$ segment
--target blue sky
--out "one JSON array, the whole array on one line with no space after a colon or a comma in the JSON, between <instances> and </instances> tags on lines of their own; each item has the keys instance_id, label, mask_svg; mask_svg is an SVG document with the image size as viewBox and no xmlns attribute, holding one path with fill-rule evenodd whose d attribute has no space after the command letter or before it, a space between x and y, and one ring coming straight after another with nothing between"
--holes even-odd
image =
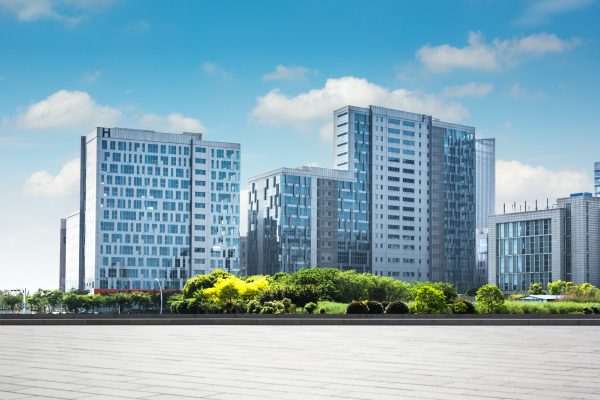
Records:
<instances>
[{"instance_id":1,"label":"blue sky","mask_svg":"<svg viewBox=\"0 0 600 400\"><path fill-rule=\"evenodd\" d=\"M202 130L207 139L242 143L242 180L275 167L307 165L332 166L330 122L333 109L349 104L364 106L371 104L405 109L475 126L480 137L497 137L498 203L551 198L591 188L591 171L600 143L596 119L600 89L600 2L595 0L499 1L475 0L453 1L321 1L195 1L183 2L86 0L0 0L0 169L0 287L57 287L59 218L77 208L79 138L98 125L152 128L165 131Z\"/></svg>"}]
</instances>

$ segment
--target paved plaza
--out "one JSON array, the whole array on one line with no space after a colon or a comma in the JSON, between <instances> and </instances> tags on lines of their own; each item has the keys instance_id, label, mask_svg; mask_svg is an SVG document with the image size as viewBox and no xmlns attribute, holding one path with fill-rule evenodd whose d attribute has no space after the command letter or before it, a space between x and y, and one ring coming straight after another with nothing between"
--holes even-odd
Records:
<instances>
[{"instance_id":1,"label":"paved plaza","mask_svg":"<svg viewBox=\"0 0 600 400\"><path fill-rule=\"evenodd\" d=\"M198 398L219 400L232 399L424 399L487 398L534 399L600 399L600 327L408 326L0 326L0 399L187 399Z\"/></svg>"}]
</instances>

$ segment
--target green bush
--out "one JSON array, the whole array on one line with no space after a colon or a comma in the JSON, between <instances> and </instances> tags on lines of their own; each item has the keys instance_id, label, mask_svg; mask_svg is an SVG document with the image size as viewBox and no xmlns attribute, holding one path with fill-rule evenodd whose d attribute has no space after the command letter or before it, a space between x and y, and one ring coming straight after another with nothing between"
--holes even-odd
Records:
<instances>
[{"instance_id":1,"label":"green bush","mask_svg":"<svg viewBox=\"0 0 600 400\"><path fill-rule=\"evenodd\" d=\"M448 307L446 302L446 298L442 290L440 290L428 285L422 285L417 290L415 298L413 311L417 314L436 314L448 312Z\"/></svg>"},{"instance_id":2,"label":"green bush","mask_svg":"<svg viewBox=\"0 0 600 400\"><path fill-rule=\"evenodd\" d=\"M424 286L433 288L441 291L445 298L445 303L453 303L457 299L458 295L456 289L452 284L444 282L426 282L412 281L409 293L410 295L410 301L415 299L419 289Z\"/></svg>"},{"instance_id":3,"label":"green bush","mask_svg":"<svg viewBox=\"0 0 600 400\"><path fill-rule=\"evenodd\" d=\"M357 301L354 301L347 305L346 314L367 314L369 313L369 309L367 305L361 302Z\"/></svg>"},{"instance_id":4,"label":"green bush","mask_svg":"<svg viewBox=\"0 0 600 400\"><path fill-rule=\"evenodd\" d=\"M257 300L253 300L249 302L248 301L246 312L249 314L259 314L262 307L261 303Z\"/></svg>"},{"instance_id":5,"label":"green bush","mask_svg":"<svg viewBox=\"0 0 600 400\"><path fill-rule=\"evenodd\" d=\"M309 314L313 314L317 307L317 304L313 302L310 302L304 305L304 310Z\"/></svg>"},{"instance_id":6,"label":"green bush","mask_svg":"<svg viewBox=\"0 0 600 400\"><path fill-rule=\"evenodd\" d=\"M317 285L311 284L304 285L290 284L284 284L280 283L274 285L260 296L259 300L263 302L279 300L286 298L290 299L293 303L300 307L304 307L309 302L317 303L321 296L321 291Z\"/></svg>"},{"instance_id":7,"label":"green bush","mask_svg":"<svg viewBox=\"0 0 600 400\"><path fill-rule=\"evenodd\" d=\"M466 300L457 300L452 306L452 313L455 314L476 314L476 310L473 304L470 302Z\"/></svg>"},{"instance_id":8,"label":"green bush","mask_svg":"<svg viewBox=\"0 0 600 400\"><path fill-rule=\"evenodd\" d=\"M407 314L410 312L409 308L406 304L401 301L397 301L389 303L385 310L386 315L387 314Z\"/></svg>"},{"instance_id":9,"label":"green bush","mask_svg":"<svg viewBox=\"0 0 600 400\"><path fill-rule=\"evenodd\" d=\"M480 313L485 314L493 314L500 313L503 311L505 299L504 295L497 286L489 285L484 285L477 291L476 298L477 306Z\"/></svg>"},{"instance_id":10,"label":"green bush","mask_svg":"<svg viewBox=\"0 0 600 400\"><path fill-rule=\"evenodd\" d=\"M196 292L199 290L211 288L215 285L219 278L227 278L232 276L231 274L221 270L217 269L206 275L197 275L187 280L182 291L183 297L188 298L194 297Z\"/></svg>"},{"instance_id":11,"label":"green bush","mask_svg":"<svg viewBox=\"0 0 600 400\"><path fill-rule=\"evenodd\" d=\"M559 280L552 282L548 283L547 287L548 287L549 294L554 295L564 295L567 290L567 288L572 287L572 282L568 282L560 280Z\"/></svg>"},{"instance_id":12,"label":"green bush","mask_svg":"<svg viewBox=\"0 0 600 400\"><path fill-rule=\"evenodd\" d=\"M319 313L322 314L326 314L326 309L324 308L320 308L320 309Z\"/></svg>"},{"instance_id":13,"label":"green bush","mask_svg":"<svg viewBox=\"0 0 600 400\"><path fill-rule=\"evenodd\" d=\"M531 283L529 289L529 294L534 295L542 295L546 293L541 283Z\"/></svg>"},{"instance_id":14,"label":"green bush","mask_svg":"<svg viewBox=\"0 0 600 400\"><path fill-rule=\"evenodd\" d=\"M383 314L384 310L383 306L380 302L374 301L367 301L366 304L369 310L368 314Z\"/></svg>"}]
</instances>

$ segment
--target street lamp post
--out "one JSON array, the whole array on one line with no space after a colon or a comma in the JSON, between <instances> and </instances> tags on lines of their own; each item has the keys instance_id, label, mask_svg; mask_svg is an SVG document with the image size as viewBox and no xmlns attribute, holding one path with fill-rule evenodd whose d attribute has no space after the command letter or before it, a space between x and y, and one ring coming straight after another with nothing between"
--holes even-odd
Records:
<instances>
[{"instance_id":1,"label":"street lamp post","mask_svg":"<svg viewBox=\"0 0 600 400\"><path fill-rule=\"evenodd\" d=\"M163 312L163 293L162 286L159 280L156 277L155 281L158 283L160 294L160 313L162 316Z\"/></svg>"}]
</instances>

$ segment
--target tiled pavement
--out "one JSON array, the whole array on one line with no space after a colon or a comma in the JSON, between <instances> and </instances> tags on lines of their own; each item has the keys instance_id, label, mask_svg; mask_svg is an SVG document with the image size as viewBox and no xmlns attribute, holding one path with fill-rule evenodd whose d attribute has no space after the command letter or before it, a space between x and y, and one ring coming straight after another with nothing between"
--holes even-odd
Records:
<instances>
[{"instance_id":1,"label":"tiled pavement","mask_svg":"<svg viewBox=\"0 0 600 400\"><path fill-rule=\"evenodd\" d=\"M513 399L600 399L600 327L453 326L94 326L0 326L0 399L34 399L49 398L72 399L266 399L450 399L508 398Z\"/></svg>"}]
</instances>

